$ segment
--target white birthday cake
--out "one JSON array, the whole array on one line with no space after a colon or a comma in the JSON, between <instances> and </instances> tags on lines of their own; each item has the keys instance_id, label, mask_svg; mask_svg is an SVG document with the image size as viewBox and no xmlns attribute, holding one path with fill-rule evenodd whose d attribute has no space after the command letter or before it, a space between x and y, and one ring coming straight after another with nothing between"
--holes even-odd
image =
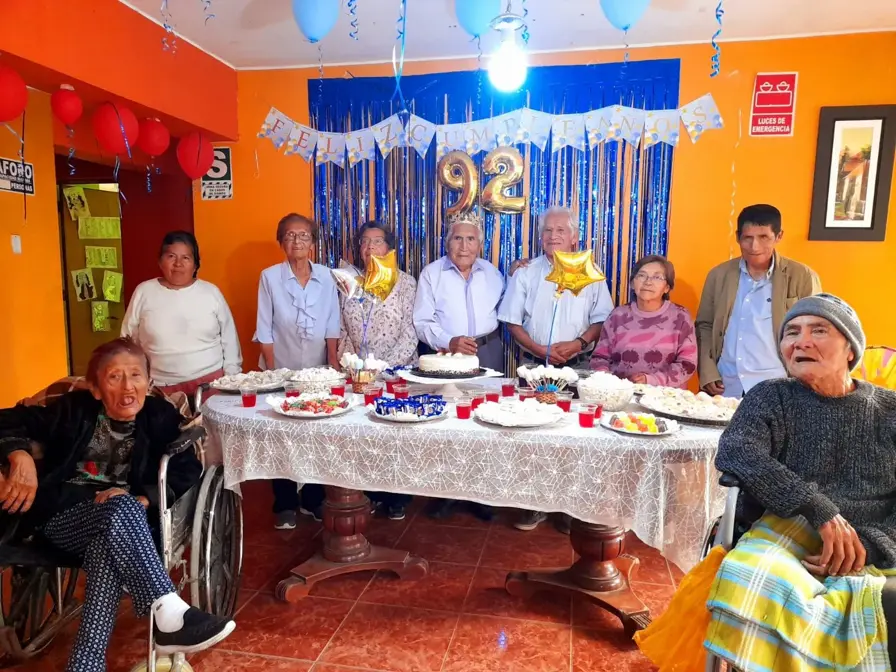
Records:
<instances>
[{"instance_id":1,"label":"white birthday cake","mask_svg":"<svg viewBox=\"0 0 896 672\"><path fill-rule=\"evenodd\" d=\"M468 375L478 373L480 368L479 358L474 355L469 355L457 353L441 353L430 355L422 355L419 359L419 369L421 372L437 374L453 374Z\"/></svg>"}]
</instances>

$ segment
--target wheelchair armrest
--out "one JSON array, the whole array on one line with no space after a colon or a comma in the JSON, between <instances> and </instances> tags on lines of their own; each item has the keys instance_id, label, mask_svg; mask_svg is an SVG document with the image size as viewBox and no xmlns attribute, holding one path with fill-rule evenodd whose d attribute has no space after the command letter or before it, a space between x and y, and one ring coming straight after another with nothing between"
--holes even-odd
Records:
<instances>
[{"instance_id":1,"label":"wheelchair armrest","mask_svg":"<svg viewBox=\"0 0 896 672\"><path fill-rule=\"evenodd\" d=\"M198 415L201 413L201 408L203 401L204 393L211 389L210 383L202 383L197 388L195 392L193 401L194 413Z\"/></svg>"},{"instance_id":2,"label":"wheelchair armrest","mask_svg":"<svg viewBox=\"0 0 896 672\"><path fill-rule=\"evenodd\" d=\"M741 484L738 478L732 474L728 473L723 473L719 479L719 483L721 486L730 488L733 487L741 487Z\"/></svg>"},{"instance_id":3,"label":"wheelchair armrest","mask_svg":"<svg viewBox=\"0 0 896 672\"><path fill-rule=\"evenodd\" d=\"M183 452L200 441L206 436L206 432L204 428L200 426L194 426L183 430L180 436L166 447L166 454L172 456Z\"/></svg>"}]
</instances>

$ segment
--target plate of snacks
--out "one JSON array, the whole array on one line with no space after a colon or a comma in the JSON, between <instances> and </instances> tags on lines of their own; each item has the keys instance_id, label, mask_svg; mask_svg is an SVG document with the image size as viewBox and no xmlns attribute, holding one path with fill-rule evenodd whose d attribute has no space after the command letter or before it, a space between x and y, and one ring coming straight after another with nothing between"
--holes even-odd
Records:
<instances>
[{"instance_id":1,"label":"plate of snacks","mask_svg":"<svg viewBox=\"0 0 896 672\"><path fill-rule=\"evenodd\" d=\"M377 398L373 404L368 405L369 413L372 418L399 423L416 423L442 419L447 415L446 403L440 395L432 395L425 394L412 396L406 399Z\"/></svg>"},{"instance_id":2,"label":"plate of snacks","mask_svg":"<svg viewBox=\"0 0 896 672\"><path fill-rule=\"evenodd\" d=\"M542 403L533 398L522 400L508 398L498 402L486 402L479 405L473 413L475 418L485 423L505 427L529 428L550 425L563 419L567 414L555 404L548 404Z\"/></svg>"},{"instance_id":3,"label":"plate of snacks","mask_svg":"<svg viewBox=\"0 0 896 672\"><path fill-rule=\"evenodd\" d=\"M328 366L301 369L296 371L290 380L299 384L301 391L308 393L329 393L331 387L343 384L345 383L345 375Z\"/></svg>"},{"instance_id":4,"label":"plate of snacks","mask_svg":"<svg viewBox=\"0 0 896 672\"><path fill-rule=\"evenodd\" d=\"M603 415L600 420L600 426L620 433L644 436L664 436L672 434L680 430L680 426L675 420L658 417L652 414L640 413L617 412Z\"/></svg>"},{"instance_id":5,"label":"plate of snacks","mask_svg":"<svg viewBox=\"0 0 896 672\"><path fill-rule=\"evenodd\" d=\"M244 387L251 387L260 392L269 392L282 389L285 382L293 375L293 371L289 369L277 369L265 371L254 371L224 376L210 383L210 387L223 392L239 393L240 389Z\"/></svg>"},{"instance_id":6,"label":"plate of snacks","mask_svg":"<svg viewBox=\"0 0 896 672\"><path fill-rule=\"evenodd\" d=\"M710 426L725 426L729 423L740 403L740 399L718 396L711 396L702 391L695 394L687 390L671 388L657 388L640 398L637 403L654 414L688 423Z\"/></svg>"},{"instance_id":7,"label":"plate of snacks","mask_svg":"<svg viewBox=\"0 0 896 672\"><path fill-rule=\"evenodd\" d=\"M321 393L305 393L295 397L268 396L265 401L273 410L282 415L293 418L312 419L337 416L349 411L351 407L350 402L343 397Z\"/></svg>"}]
</instances>

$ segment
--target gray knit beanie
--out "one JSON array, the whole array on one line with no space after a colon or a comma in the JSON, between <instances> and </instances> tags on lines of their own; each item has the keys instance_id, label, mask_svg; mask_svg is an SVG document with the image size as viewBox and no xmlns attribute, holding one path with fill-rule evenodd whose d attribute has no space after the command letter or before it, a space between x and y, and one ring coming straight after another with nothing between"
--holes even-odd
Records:
<instances>
[{"instance_id":1,"label":"gray knit beanie","mask_svg":"<svg viewBox=\"0 0 896 672\"><path fill-rule=\"evenodd\" d=\"M851 306L838 297L831 294L823 293L800 299L795 303L785 316L779 336L779 341L783 339L784 330L786 326L792 319L802 316L815 316L823 318L831 322L843 335L847 339L854 354L854 359L850 366L851 370L858 366L864 352L866 344L866 338L859 317Z\"/></svg>"}]
</instances>

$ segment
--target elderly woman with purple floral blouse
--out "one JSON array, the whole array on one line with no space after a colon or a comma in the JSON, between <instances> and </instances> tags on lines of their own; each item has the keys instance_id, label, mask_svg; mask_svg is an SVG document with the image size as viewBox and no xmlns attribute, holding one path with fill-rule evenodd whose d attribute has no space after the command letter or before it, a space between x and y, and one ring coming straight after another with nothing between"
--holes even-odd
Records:
<instances>
[{"instance_id":1,"label":"elderly woman with purple floral blouse","mask_svg":"<svg viewBox=\"0 0 896 672\"><path fill-rule=\"evenodd\" d=\"M343 352L354 353L363 357L372 356L387 362L393 367L416 364L418 339L413 322L413 313L417 284L415 278L399 270L399 278L391 293L383 303L360 302L354 299L342 300L342 334L339 342L338 356L341 360ZM371 255L382 256L395 248L394 234L383 224L372 221L364 224L357 233L355 259L362 269L366 267ZM406 507L412 498L408 495L393 493L368 493L372 501L383 508L391 520L403 520L406 515ZM366 332L367 352L363 352L364 320L368 320Z\"/></svg>"}]
</instances>

